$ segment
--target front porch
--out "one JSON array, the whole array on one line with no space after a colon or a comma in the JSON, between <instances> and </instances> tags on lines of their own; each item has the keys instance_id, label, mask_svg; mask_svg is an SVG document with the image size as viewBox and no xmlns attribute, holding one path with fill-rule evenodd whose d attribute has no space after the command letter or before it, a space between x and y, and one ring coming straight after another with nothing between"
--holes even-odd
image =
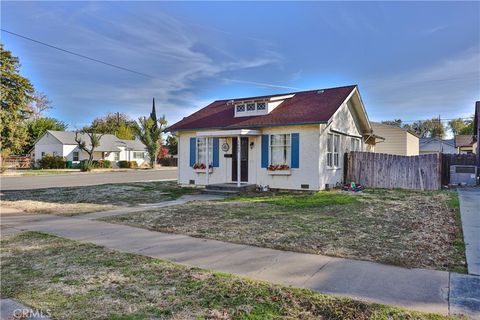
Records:
<instances>
[{"instance_id":1,"label":"front porch","mask_svg":"<svg viewBox=\"0 0 480 320\"><path fill-rule=\"evenodd\" d=\"M200 173L204 182L207 192L219 191L220 190L235 193L243 192L250 187L255 186L255 179L249 179L249 157L256 156L255 151L255 138L261 135L261 131L248 129L239 129L237 130L201 131L196 133L196 139L204 139L205 149L205 158L213 162L208 165L202 165L200 169L194 167L196 174ZM214 173L217 166L223 174L223 178L219 181L218 177L213 181L213 185L210 180ZM213 156L209 154L213 145ZM198 149L195 153L198 153Z\"/></svg>"}]
</instances>

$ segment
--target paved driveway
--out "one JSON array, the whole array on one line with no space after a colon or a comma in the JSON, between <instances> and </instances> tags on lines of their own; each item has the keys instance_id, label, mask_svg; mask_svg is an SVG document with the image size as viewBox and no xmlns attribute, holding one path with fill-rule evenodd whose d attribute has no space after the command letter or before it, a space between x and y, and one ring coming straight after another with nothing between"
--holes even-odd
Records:
<instances>
[{"instance_id":1,"label":"paved driveway","mask_svg":"<svg viewBox=\"0 0 480 320\"><path fill-rule=\"evenodd\" d=\"M42 176L23 176L1 177L1 190L20 190L35 189L55 187L64 187L79 186L94 185L110 183L120 183L131 182L150 181L169 180L177 178L177 168L172 169L150 170L143 170L123 172L86 173L78 173L58 174Z\"/></svg>"},{"instance_id":2,"label":"paved driveway","mask_svg":"<svg viewBox=\"0 0 480 320\"><path fill-rule=\"evenodd\" d=\"M466 189L459 190L460 210L465 243L467 264L469 274L480 275L480 189L476 188Z\"/></svg>"}]
</instances>

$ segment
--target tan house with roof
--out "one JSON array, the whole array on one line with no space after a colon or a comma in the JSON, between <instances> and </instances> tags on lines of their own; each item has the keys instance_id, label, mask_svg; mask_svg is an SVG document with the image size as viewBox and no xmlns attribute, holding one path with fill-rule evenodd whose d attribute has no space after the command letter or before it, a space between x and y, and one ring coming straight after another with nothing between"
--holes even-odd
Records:
<instances>
[{"instance_id":1,"label":"tan house with roof","mask_svg":"<svg viewBox=\"0 0 480 320\"><path fill-rule=\"evenodd\" d=\"M474 135L457 135L453 138L455 138L455 146L458 150L458 153L461 154L476 153L477 147L477 141Z\"/></svg>"},{"instance_id":2,"label":"tan house with roof","mask_svg":"<svg viewBox=\"0 0 480 320\"><path fill-rule=\"evenodd\" d=\"M375 145L375 153L382 153L407 156L414 156L419 155L419 137L413 132L407 129L389 125L380 123L371 122L372 128L376 135L384 138L385 140Z\"/></svg>"}]
</instances>

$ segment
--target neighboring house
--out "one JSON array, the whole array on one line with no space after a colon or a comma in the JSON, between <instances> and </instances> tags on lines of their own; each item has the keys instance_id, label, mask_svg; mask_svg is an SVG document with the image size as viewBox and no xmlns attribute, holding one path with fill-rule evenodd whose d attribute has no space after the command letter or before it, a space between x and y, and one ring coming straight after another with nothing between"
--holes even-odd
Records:
<instances>
[{"instance_id":1,"label":"neighboring house","mask_svg":"<svg viewBox=\"0 0 480 320\"><path fill-rule=\"evenodd\" d=\"M477 164L480 168L480 143L478 143L478 141L480 138L480 101L477 101L475 105L474 125L474 133L477 143L477 148L476 152L477 156Z\"/></svg>"},{"instance_id":2,"label":"neighboring house","mask_svg":"<svg viewBox=\"0 0 480 320\"><path fill-rule=\"evenodd\" d=\"M420 154L442 153L447 154L457 154L457 148L455 147L455 143L454 139L447 139L449 140L444 139L434 138L420 138Z\"/></svg>"},{"instance_id":3,"label":"neighboring house","mask_svg":"<svg viewBox=\"0 0 480 320\"><path fill-rule=\"evenodd\" d=\"M379 143L375 146L375 153L382 153L407 156L414 156L419 155L419 137L413 132L407 129L395 126L380 123L376 123L372 122L371 124L374 132L385 139L383 142Z\"/></svg>"},{"instance_id":4,"label":"neighboring house","mask_svg":"<svg viewBox=\"0 0 480 320\"><path fill-rule=\"evenodd\" d=\"M343 179L344 153L353 150L373 151L376 138L372 131L368 117L356 86L342 87L265 96L220 100L216 101L171 126L167 130L178 134L179 141L178 156L178 183L183 184L203 185L227 183L262 185L282 189L301 189L318 190L341 183ZM208 171L206 158L211 167Z\"/></svg>"},{"instance_id":5,"label":"neighboring house","mask_svg":"<svg viewBox=\"0 0 480 320\"><path fill-rule=\"evenodd\" d=\"M44 156L48 154L64 157L67 161L71 161L75 164L81 160L88 159L88 155L85 151L80 150L75 140L75 132L61 131L53 131L49 130L35 142L33 158L35 159L35 163ZM136 161L138 165L142 165L146 161L148 161L148 155L146 151L145 145L138 140L126 140L120 139L111 134L104 134L100 140L100 146L95 149L93 156L94 160L109 160L113 163L123 160L132 161ZM90 138L85 134L78 134L89 147Z\"/></svg>"},{"instance_id":6,"label":"neighboring house","mask_svg":"<svg viewBox=\"0 0 480 320\"><path fill-rule=\"evenodd\" d=\"M458 148L458 153L462 154L475 153L477 152L477 141L475 136L473 135L457 135L454 137L455 143L455 147Z\"/></svg>"}]
</instances>

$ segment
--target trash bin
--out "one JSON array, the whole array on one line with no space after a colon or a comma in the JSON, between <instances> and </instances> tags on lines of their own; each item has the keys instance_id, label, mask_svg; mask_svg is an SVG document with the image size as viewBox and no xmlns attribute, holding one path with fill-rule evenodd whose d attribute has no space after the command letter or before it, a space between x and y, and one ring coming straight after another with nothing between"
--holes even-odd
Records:
<instances>
[{"instance_id":1,"label":"trash bin","mask_svg":"<svg viewBox=\"0 0 480 320\"><path fill-rule=\"evenodd\" d=\"M66 164L66 168L70 168L69 169L73 168L73 162L71 161L67 161Z\"/></svg>"}]
</instances>

